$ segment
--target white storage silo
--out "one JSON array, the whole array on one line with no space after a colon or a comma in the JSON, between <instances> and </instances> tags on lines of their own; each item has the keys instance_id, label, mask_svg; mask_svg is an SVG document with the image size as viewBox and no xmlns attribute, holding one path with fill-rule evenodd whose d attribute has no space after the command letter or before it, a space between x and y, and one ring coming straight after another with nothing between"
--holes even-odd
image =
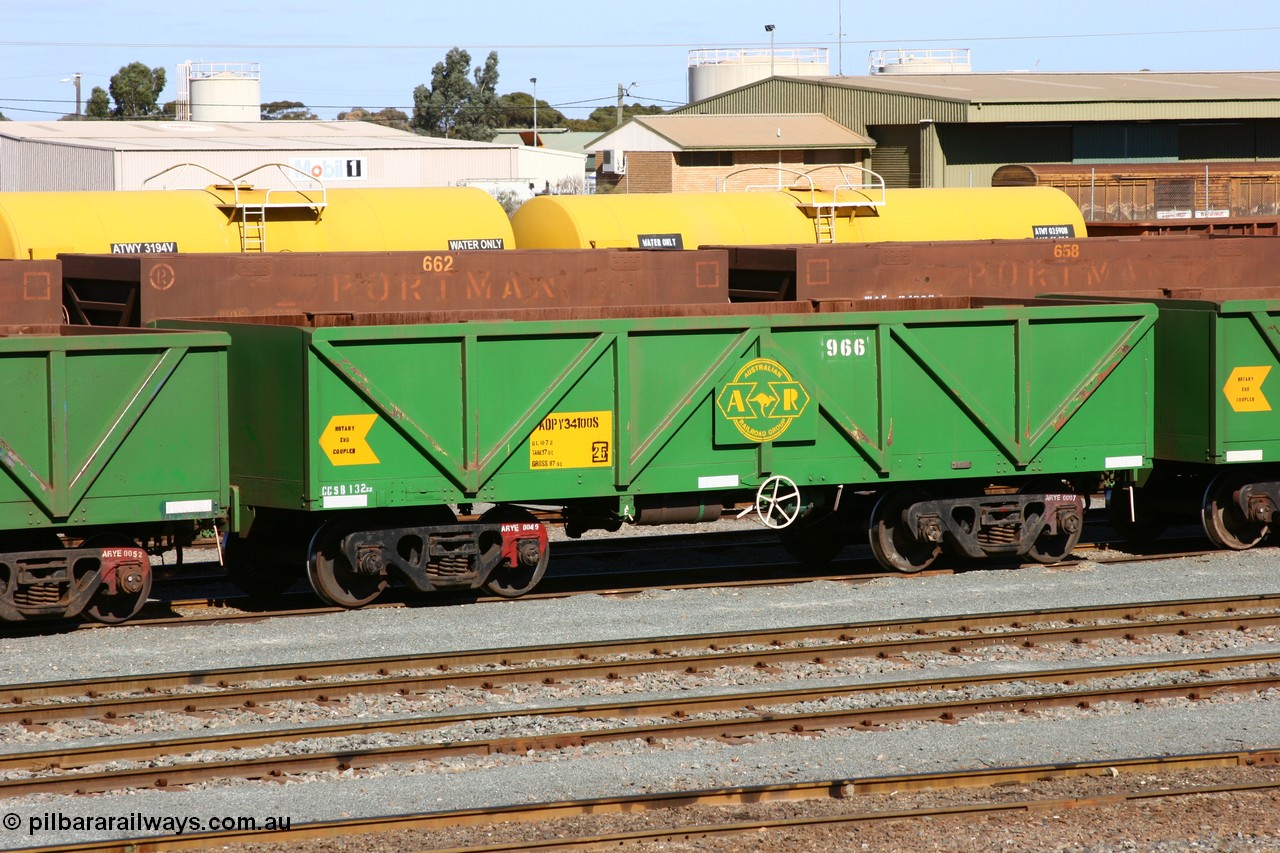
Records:
<instances>
[{"instance_id":1,"label":"white storage silo","mask_svg":"<svg viewBox=\"0 0 1280 853\"><path fill-rule=\"evenodd\" d=\"M829 77L829 51L825 48L781 48L773 52L768 48L742 48L738 49L699 49L689 51L688 70L688 95L690 103L773 76L800 77Z\"/></svg>"},{"instance_id":2,"label":"white storage silo","mask_svg":"<svg viewBox=\"0 0 1280 853\"><path fill-rule=\"evenodd\" d=\"M261 119L260 72L258 63L184 63L184 68L189 68L187 80L188 85L191 121L234 122L257 121Z\"/></svg>"}]
</instances>

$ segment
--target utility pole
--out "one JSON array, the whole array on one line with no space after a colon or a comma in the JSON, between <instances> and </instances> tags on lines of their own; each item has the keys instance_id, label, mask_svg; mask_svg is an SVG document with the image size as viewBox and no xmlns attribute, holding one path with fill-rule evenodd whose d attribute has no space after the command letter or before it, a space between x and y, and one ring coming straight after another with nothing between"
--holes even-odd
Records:
<instances>
[{"instance_id":1,"label":"utility pole","mask_svg":"<svg viewBox=\"0 0 1280 853\"><path fill-rule=\"evenodd\" d=\"M843 42L842 7L842 0L837 0L838 6L838 30L837 34L838 40L838 75L843 77L843 66L842 62Z\"/></svg>"},{"instance_id":2,"label":"utility pole","mask_svg":"<svg viewBox=\"0 0 1280 853\"><path fill-rule=\"evenodd\" d=\"M537 133L538 129L537 114L537 78L534 77L529 79L533 87L533 147L538 147L538 140Z\"/></svg>"},{"instance_id":3,"label":"utility pole","mask_svg":"<svg viewBox=\"0 0 1280 853\"><path fill-rule=\"evenodd\" d=\"M615 126L621 125L623 117L624 96L630 95L630 89L638 85L636 82L632 82L629 86L625 87L620 82L618 85L617 98L616 119Z\"/></svg>"}]
</instances>

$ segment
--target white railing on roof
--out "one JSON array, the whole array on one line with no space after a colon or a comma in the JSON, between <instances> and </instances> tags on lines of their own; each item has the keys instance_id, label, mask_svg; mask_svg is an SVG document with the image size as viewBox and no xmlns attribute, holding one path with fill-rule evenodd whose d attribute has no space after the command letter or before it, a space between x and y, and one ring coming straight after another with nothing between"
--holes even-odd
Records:
<instances>
[{"instance_id":1,"label":"white railing on roof","mask_svg":"<svg viewBox=\"0 0 1280 853\"><path fill-rule=\"evenodd\" d=\"M868 57L868 74L939 73L967 72L972 70L970 48L926 48L916 49L897 48L874 50L870 51Z\"/></svg>"},{"instance_id":2,"label":"white railing on roof","mask_svg":"<svg viewBox=\"0 0 1280 853\"><path fill-rule=\"evenodd\" d=\"M775 51L762 47L760 48L733 48L699 49L690 50L688 54L688 66L693 67L708 65L748 64L768 64L771 58L778 63L788 62L822 64L828 63L829 48L780 48Z\"/></svg>"}]
</instances>

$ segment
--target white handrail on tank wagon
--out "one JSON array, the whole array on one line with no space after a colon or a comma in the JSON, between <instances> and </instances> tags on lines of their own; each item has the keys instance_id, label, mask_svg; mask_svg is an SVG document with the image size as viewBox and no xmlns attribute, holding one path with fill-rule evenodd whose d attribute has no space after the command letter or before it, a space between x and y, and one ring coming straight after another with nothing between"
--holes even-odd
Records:
<instances>
[{"instance_id":1,"label":"white handrail on tank wagon","mask_svg":"<svg viewBox=\"0 0 1280 853\"><path fill-rule=\"evenodd\" d=\"M290 208L308 208L315 212L316 221L320 220L327 205L327 187L320 179L295 167L281 163L272 163L256 167L235 177L232 182L235 193L235 209L240 211L241 235L241 250L246 253L250 251L263 252L267 250L266 234L267 210ZM260 201L241 198L241 187L248 193L253 187L245 178L268 169L276 169L290 185L286 188L266 188ZM272 201L272 193L288 193L292 197L301 197L301 201ZM318 195L318 200L311 197L309 193Z\"/></svg>"},{"instance_id":2,"label":"white handrail on tank wagon","mask_svg":"<svg viewBox=\"0 0 1280 853\"><path fill-rule=\"evenodd\" d=\"M263 202L271 208L310 208L316 210L318 216L327 206L327 188L323 181L295 167L281 163L263 164L237 176L230 178L197 163L184 163L171 166L143 180L142 188L147 189L149 184L171 173L175 173L170 182L159 188L167 190L207 190L211 188L233 191L233 207L240 208L248 203L240 194L257 190L246 178L268 169L276 169L287 183L287 187L265 188ZM271 201L272 193L292 193L302 197L302 201ZM197 170L202 176L197 183L182 183L188 169Z\"/></svg>"},{"instance_id":3,"label":"white handrail on tank wagon","mask_svg":"<svg viewBox=\"0 0 1280 853\"><path fill-rule=\"evenodd\" d=\"M856 208L877 208L887 203L886 185L882 176L866 168L852 164L833 164L820 166L805 172L781 166L767 166L762 164L733 171L717 179L717 191L727 191L728 180L740 174L763 170L776 174L776 183L748 185L742 191L787 191L803 193L808 189L809 201L800 200L798 207L814 218L816 242L835 242L835 220L838 215L853 216ZM838 170L840 181L830 190L830 198L819 198L818 193L827 191L819 189L812 176L816 173L832 169ZM846 169L857 170L861 179L854 183L846 173ZM795 177L789 186L783 184L783 173Z\"/></svg>"},{"instance_id":4,"label":"white handrail on tank wagon","mask_svg":"<svg viewBox=\"0 0 1280 853\"><path fill-rule=\"evenodd\" d=\"M171 173L175 173L171 179L171 182L155 189L170 190L206 189L210 184L209 178L216 179L211 183L221 185L231 185L233 180L202 165L193 163L181 163L169 167L143 180L140 187L145 190L149 188L148 184ZM204 176L197 183L185 184L182 181L189 169L196 170Z\"/></svg>"},{"instance_id":5,"label":"white handrail on tank wagon","mask_svg":"<svg viewBox=\"0 0 1280 853\"><path fill-rule=\"evenodd\" d=\"M268 209L301 208L313 210L318 222L327 206L327 188L323 181L310 174L288 164L278 163L263 164L230 179L200 164L184 163L172 166L144 180L142 185L145 190L149 183L173 172L172 179L162 187L169 190L198 189L213 193L221 206L230 208L232 220L239 222L242 252L266 252L266 224ZM270 168L275 170L288 186L257 189L247 178ZM188 169L198 170L203 177L199 185L181 183ZM232 192L230 201L218 193ZM290 200L281 200L281 193L287 193ZM206 182L211 176L214 180L211 184Z\"/></svg>"}]
</instances>

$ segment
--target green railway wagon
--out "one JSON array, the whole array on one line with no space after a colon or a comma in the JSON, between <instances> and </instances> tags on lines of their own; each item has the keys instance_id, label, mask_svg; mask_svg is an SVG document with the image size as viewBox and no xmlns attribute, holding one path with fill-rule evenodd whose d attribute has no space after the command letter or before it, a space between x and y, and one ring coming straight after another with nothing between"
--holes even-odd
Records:
<instances>
[{"instance_id":1,"label":"green railway wagon","mask_svg":"<svg viewBox=\"0 0 1280 853\"><path fill-rule=\"evenodd\" d=\"M223 516L230 497L227 440L226 354L229 338L220 333L54 327L0 330L0 558L0 619L13 621L83 615L102 622L124 621L145 603L151 586L150 553L191 542L201 530Z\"/></svg>"},{"instance_id":2,"label":"green railway wagon","mask_svg":"<svg viewBox=\"0 0 1280 853\"><path fill-rule=\"evenodd\" d=\"M369 602L394 579L426 591L462 586L517 596L533 588L547 567L547 534L528 506L559 507L569 533L637 524L714 520L729 512L752 513L806 556L843 546L854 516L884 563L911 572L927 566L946 543L971 556L1023 553L1055 561L1078 540L1084 500L1069 485L1092 483L1103 470L1144 468L1151 455L1152 307L1140 305L983 304L953 299L949 310L850 310L851 304L690 307L595 318L548 310L534 320L478 314L471 322L431 322L430 315L308 321L165 321L164 326L209 328L230 334L231 463L237 530L235 573L259 591L288 583L304 563L317 592L333 603L354 607ZM493 504L475 520L458 519L454 507Z\"/></svg>"},{"instance_id":3,"label":"green railway wagon","mask_svg":"<svg viewBox=\"0 0 1280 853\"><path fill-rule=\"evenodd\" d=\"M1108 509L1115 526L1135 539L1151 538L1172 521L1198 516L1209 538L1221 548L1248 549L1266 538L1280 502L1280 374L1280 287L1253 287L1188 292L1189 298L1152 299L1157 309L1155 464L1140 488L1134 478L1124 478L1110 496Z\"/></svg>"}]
</instances>

